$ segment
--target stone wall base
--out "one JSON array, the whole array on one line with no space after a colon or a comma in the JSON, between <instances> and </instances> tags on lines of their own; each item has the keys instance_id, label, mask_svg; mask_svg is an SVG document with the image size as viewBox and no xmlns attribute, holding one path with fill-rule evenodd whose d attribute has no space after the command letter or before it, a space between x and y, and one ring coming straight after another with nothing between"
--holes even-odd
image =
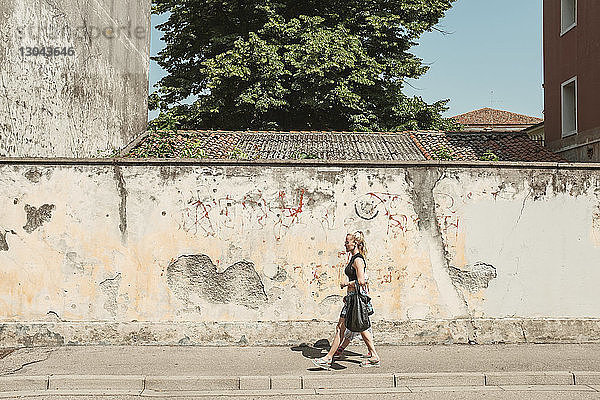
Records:
<instances>
[{"instance_id":1,"label":"stone wall base","mask_svg":"<svg viewBox=\"0 0 600 400\"><path fill-rule=\"evenodd\" d=\"M0 347L25 347L75 345L147 345L256 346L290 346L305 343L311 344L320 339L330 339L336 326L333 321L300 321L184 322L0 322ZM382 345L480 344L516 343L600 343L600 319L456 319L443 320L375 321L373 326L376 343Z\"/></svg>"}]
</instances>

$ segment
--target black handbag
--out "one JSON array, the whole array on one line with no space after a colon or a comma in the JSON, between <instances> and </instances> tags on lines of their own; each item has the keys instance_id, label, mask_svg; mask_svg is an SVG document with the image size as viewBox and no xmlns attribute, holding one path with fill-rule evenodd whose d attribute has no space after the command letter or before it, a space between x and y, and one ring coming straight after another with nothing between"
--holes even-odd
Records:
<instances>
[{"instance_id":1,"label":"black handbag","mask_svg":"<svg viewBox=\"0 0 600 400\"><path fill-rule=\"evenodd\" d=\"M357 290L352 292L346 296L347 311L345 321L346 328L353 332L362 332L368 330L371 326L369 314L368 304L371 300L369 296L361 293Z\"/></svg>"}]
</instances>

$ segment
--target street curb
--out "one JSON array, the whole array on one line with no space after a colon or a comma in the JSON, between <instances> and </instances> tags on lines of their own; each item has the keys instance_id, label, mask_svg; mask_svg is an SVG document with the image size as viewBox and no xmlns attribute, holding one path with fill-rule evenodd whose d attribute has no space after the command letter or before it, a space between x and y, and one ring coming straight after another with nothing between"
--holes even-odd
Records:
<instances>
[{"instance_id":1,"label":"street curb","mask_svg":"<svg viewBox=\"0 0 600 400\"><path fill-rule=\"evenodd\" d=\"M536 390L600 391L600 372L586 371L521 371L515 372L400 373L366 374L338 374L334 372L309 374L300 376L153 376L131 375L58 375L36 376L0 376L0 398L28 395L53 394L104 394L108 395L131 394L144 396L207 395L217 396L298 394L351 393L388 393L434 391Z\"/></svg>"},{"instance_id":2,"label":"street curb","mask_svg":"<svg viewBox=\"0 0 600 400\"><path fill-rule=\"evenodd\" d=\"M384 394L407 393L454 392L573 392L600 392L600 387L595 387L584 385L513 385L509 386L422 386L383 388L309 389L275 390L242 390L200 391L157 391L145 390L141 392L135 391L101 390L82 390L78 391L62 390L28 391L0 392L0 399L22 397L49 396L114 396L125 395L150 398L179 398L183 397L192 398L205 398L225 397L230 398L254 396L258 397L281 396L325 395L346 394L352 395L361 394Z\"/></svg>"}]
</instances>

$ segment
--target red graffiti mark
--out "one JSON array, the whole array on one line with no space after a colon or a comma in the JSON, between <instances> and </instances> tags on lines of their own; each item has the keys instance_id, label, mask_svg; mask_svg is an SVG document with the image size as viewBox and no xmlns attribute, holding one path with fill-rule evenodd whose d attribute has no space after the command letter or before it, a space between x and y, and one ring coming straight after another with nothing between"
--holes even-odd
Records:
<instances>
[{"instance_id":1,"label":"red graffiti mark","mask_svg":"<svg viewBox=\"0 0 600 400\"><path fill-rule=\"evenodd\" d=\"M201 219L204 218L209 218L209 210L212 208L211 205L206 205L201 201L199 200L193 203L192 202L192 206L196 207L196 212L198 212L198 210L201 206L202 210L201 215Z\"/></svg>"},{"instance_id":2,"label":"red graffiti mark","mask_svg":"<svg viewBox=\"0 0 600 400\"><path fill-rule=\"evenodd\" d=\"M312 270L312 278L310 283L312 284L313 283L319 279L321 275L319 269L320 266L317 266L316 268Z\"/></svg>"},{"instance_id":3,"label":"red graffiti mark","mask_svg":"<svg viewBox=\"0 0 600 400\"><path fill-rule=\"evenodd\" d=\"M278 196L281 201L281 205L280 208L281 212L278 216L278 221L273 225L276 229L275 236L276 241L280 240L282 235L281 232L282 228L289 229L293 224L298 222L298 217L303 211L304 200L304 196L305 190L301 188L299 201L297 207L285 207L285 193L280 191Z\"/></svg>"},{"instance_id":4,"label":"red graffiti mark","mask_svg":"<svg viewBox=\"0 0 600 400\"><path fill-rule=\"evenodd\" d=\"M402 214L400 215L393 215L386 211L386 215L388 215L390 223L388 225L388 235L389 233L390 226L393 230L395 228L399 228L402 232L406 232L407 230L407 224L408 220L407 216Z\"/></svg>"},{"instance_id":5,"label":"red graffiti mark","mask_svg":"<svg viewBox=\"0 0 600 400\"><path fill-rule=\"evenodd\" d=\"M262 197L262 191L258 190L258 195L259 199L255 200L251 198L250 199L250 195L245 195L241 203L246 210L249 206L258 208L262 214L256 217L257 223L263 228L266 226L264 221L268 216L268 209L266 201Z\"/></svg>"},{"instance_id":6,"label":"red graffiti mark","mask_svg":"<svg viewBox=\"0 0 600 400\"><path fill-rule=\"evenodd\" d=\"M449 229L454 231L454 236L455 240L458 240L460 223L460 219L454 215L445 215L438 218L438 222L440 227L443 234L447 237L449 233Z\"/></svg>"},{"instance_id":7,"label":"red graffiti mark","mask_svg":"<svg viewBox=\"0 0 600 400\"><path fill-rule=\"evenodd\" d=\"M473 194L474 193L470 192L466 195L467 199L471 199L473 195Z\"/></svg>"},{"instance_id":8,"label":"red graffiti mark","mask_svg":"<svg viewBox=\"0 0 600 400\"><path fill-rule=\"evenodd\" d=\"M459 227L459 219L451 215L446 215L442 217L443 219L443 223L447 230L450 227L455 227L457 230ZM454 222L453 220L454 218Z\"/></svg>"},{"instance_id":9,"label":"red graffiti mark","mask_svg":"<svg viewBox=\"0 0 600 400\"><path fill-rule=\"evenodd\" d=\"M382 284L387 284L392 283L392 272L388 272L384 274L383 274L382 278L380 282Z\"/></svg>"},{"instance_id":10,"label":"red graffiti mark","mask_svg":"<svg viewBox=\"0 0 600 400\"><path fill-rule=\"evenodd\" d=\"M388 236L391 232L395 236L400 232L405 233L409 230L408 225L409 220L415 222L415 216L408 217L407 215L394 212L394 207L389 203L401 201L403 198L402 194L383 192L368 192L365 196L375 199L373 206L376 209L379 205L383 205L385 211L384 214L387 218L388 222L387 231ZM413 203L407 202L408 205Z\"/></svg>"},{"instance_id":11,"label":"red graffiti mark","mask_svg":"<svg viewBox=\"0 0 600 400\"><path fill-rule=\"evenodd\" d=\"M292 222L290 224L294 222L297 218L300 213L302 213L303 203L303 199L305 191L306 190L302 189L300 195L300 197L298 207L283 207L284 211L289 213L288 218L292 218ZM280 192L280 194L282 193L284 192ZM283 201L283 197L281 197L282 199Z\"/></svg>"},{"instance_id":12,"label":"red graffiti mark","mask_svg":"<svg viewBox=\"0 0 600 400\"><path fill-rule=\"evenodd\" d=\"M195 229L196 234L199 226L207 233L211 233L201 225L202 220L207 220L212 232L212 223L210 219L209 212L211 210L212 206L201 201L198 200L194 202L190 201L190 205L194 207L194 219L193 226ZM186 212L188 217L190 217L190 208L186 208L184 211ZM185 230L185 224L184 227Z\"/></svg>"},{"instance_id":13,"label":"red graffiti mark","mask_svg":"<svg viewBox=\"0 0 600 400\"><path fill-rule=\"evenodd\" d=\"M329 211L331 210L327 209L326 209L324 214L320 221L322 226L326 228L327 229L332 229L335 225L335 213L330 213Z\"/></svg>"},{"instance_id":14,"label":"red graffiti mark","mask_svg":"<svg viewBox=\"0 0 600 400\"><path fill-rule=\"evenodd\" d=\"M220 215L224 215L228 217L229 215L229 210L234 204L234 200L227 195L223 200L223 198L219 199L218 203L221 208L220 213Z\"/></svg>"},{"instance_id":15,"label":"red graffiti mark","mask_svg":"<svg viewBox=\"0 0 600 400\"><path fill-rule=\"evenodd\" d=\"M400 194L389 193L383 192L376 193L374 192L370 192L366 194L369 195L378 199L383 202L386 201L379 196L385 196L389 198L386 200L393 201L398 199L402 197L401 196Z\"/></svg>"},{"instance_id":16,"label":"red graffiti mark","mask_svg":"<svg viewBox=\"0 0 600 400\"><path fill-rule=\"evenodd\" d=\"M248 219L254 220L261 228L265 228L269 220L274 219L274 229L276 241L281 239L284 229L288 229L299 222L300 216L304 210L305 202L305 189L300 189L297 198L297 203L289 203L289 196L283 191L278 191L275 198L278 204L266 200L260 190L244 195L241 201L237 201L227 194L225 198L205 200L197 200L193 199L189 201L190 207L183 210L183 215L198 232L198 226L206 232L216 234L214 225L209 217L218 209L219 215L226 216L225 220L219 219L219 224L231 228L234 213L238 204L245 210L251 209L251 214L247 215ZM329 209L325 214L326 219L330 218ZM240 224L245 225L243 217ZM184 229L188 230L184 224Z\"/></svg>"}]
</instances>

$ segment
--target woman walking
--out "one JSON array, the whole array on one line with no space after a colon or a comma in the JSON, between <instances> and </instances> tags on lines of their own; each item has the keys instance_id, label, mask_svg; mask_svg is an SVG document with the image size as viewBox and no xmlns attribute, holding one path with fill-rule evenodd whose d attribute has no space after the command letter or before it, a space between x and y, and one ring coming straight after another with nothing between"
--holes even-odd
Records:
<instances>
[{"instance_id":1,"label":"woman walking","mask_svg":"<svg viewBox=\"0 0 600 400\"><path fill-rule=\"evenodd\" d=\"M341 288L347 287L347 295L355 291L366 295L368 292L366 276L366 266L365 257L367 252L363 234L360 231L353 234L347 234L345 242L345 250L352 255L351 259L345 269L349 282L341 284ZM337 324L334 338L330 350L327 355L317 359L313 359L313 363L317 366L324 369L330 369L333 358L344 337L347 306L346 298L344 298L344 304ZM380 360L374 346L372 334L370 330L360 332L364 342L367 346L371 357L366 359L361 363L361 367L380 367ZM369 315L372 314L372 306L369 301Z\"/></svg>"}]
</instances>

